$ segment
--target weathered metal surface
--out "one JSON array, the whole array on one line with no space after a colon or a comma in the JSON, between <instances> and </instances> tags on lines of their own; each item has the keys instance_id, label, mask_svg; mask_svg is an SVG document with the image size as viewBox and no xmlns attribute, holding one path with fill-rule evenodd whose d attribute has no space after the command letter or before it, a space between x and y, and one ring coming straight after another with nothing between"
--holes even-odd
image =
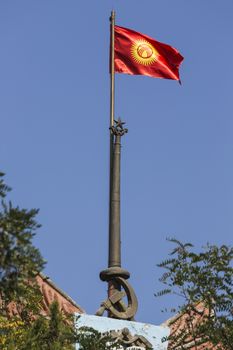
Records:
<instances>
[{"instance_id":1,"label":"weathered metal surface","mask_svg":"<svg viewBox=\"0 0 233 350\"><path fill-rule=\"evenodd\" d=\"M108 267L120 267L121 265L120 228L120 174L121 152L121 138L128 130L123 127L124 123L119 119L118 121L114 121L115 125L110 128L112 133L115 137L114 141L112 165L112 179L111 183L112 185L110 191L111 191L110 212L110 221L109 244L109 258Z\"/></svg>"},{"instance_id":2,"label":"weathered metal surface","mask_svg":"<svg viewBox=\"0 0 233 350\"><path fill-rule=\"evenodd\" d=\"M121 268L121 243L120 220L120 176L121 154L121 137L129 131L124 126L125 123L119 118L118 120L114 120L114 126L110 126L110 131L113 136L113 140L114 142L112 152L112 166L110 172L110 187L109 230L109 250L108 269L101 271L100 276L101 280L108 282L109 288L108 299L103 302L102 303L96 314L102 316L105 311L108 311L109 318L110 317L127 320L133 320L138 308L137 298L132 287L130 285L126 280L131 276L128 271ZM127 295L128 304L124 305L122 298ZM120 291L123 287L123 292Z\"/></svg>"},{"instance_id":3,"label":"weathered metal surface","mask_svg":"<svg viewBox=\"0 0 233 350\"><path fill-rule=\"evenodd\" d=\"M124 278L120 277L115 277L115 281L119 284L118 285L122 286L124 291L121 291L115 290L114 294L107 299L107 300L102 303L100 308L97 312L96 315L98 316L102 316L105 310L108 310L113 317L120 319L128 320L132 320L134 317L137 310L138 304L137 299L135 293L133 289L130 285ZM122 300L127 295L128 305L125 305Z\"/></svg>"}]
</instances>

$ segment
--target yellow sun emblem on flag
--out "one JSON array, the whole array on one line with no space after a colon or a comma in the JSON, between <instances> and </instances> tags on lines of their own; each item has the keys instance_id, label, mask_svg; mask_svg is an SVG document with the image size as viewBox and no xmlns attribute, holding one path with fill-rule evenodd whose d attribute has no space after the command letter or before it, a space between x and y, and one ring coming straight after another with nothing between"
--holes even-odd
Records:
<instances>
[{"instance_id":1,"label":"yellow sun emblem on flag","mask_svg":"<svg viewBox=\"0 0 233 350\"><path fill-rule=\"evenodd\" d=\"M145 40L138 40L134 42L131 48L131 53L133 58L137 63L145 65L149 65L156 61L158 57L159 54L152 44Z\"/></svg>"}]
</instances>

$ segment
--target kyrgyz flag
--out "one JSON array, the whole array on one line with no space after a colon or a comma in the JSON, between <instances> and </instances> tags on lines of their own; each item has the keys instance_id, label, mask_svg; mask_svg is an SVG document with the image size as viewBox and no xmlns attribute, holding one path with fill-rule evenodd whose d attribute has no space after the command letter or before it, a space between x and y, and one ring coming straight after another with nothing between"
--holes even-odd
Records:
<instances>
[{"instance_id":1,"label":"kyrgyz flag","mask_svg":"<svg viewBox=\"0 0 233 350\"><path fill-rule=\"evenodd\" d=\"M183 59L182 55L178 51L178 50L166 44L157 41L148 36L126 28L115 26L115 72L133 75L145 75L149 76L169 79L180 80L179 75L179 67Z\"/></svg>"}]
</instances>

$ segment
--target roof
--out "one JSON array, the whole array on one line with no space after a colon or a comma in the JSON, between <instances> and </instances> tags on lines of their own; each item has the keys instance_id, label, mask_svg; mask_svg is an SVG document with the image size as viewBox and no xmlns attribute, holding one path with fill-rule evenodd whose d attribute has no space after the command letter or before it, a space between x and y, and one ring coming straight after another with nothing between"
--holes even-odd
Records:
<instances>
[{"instance_id":1,"label":"roof","mask_svg":"<svg viewBox=\"0 0 233 350\"><path fill-rule=\"evenodd\" d=\"M169 319L162 324L164 326L168 326L170 329L170 334L171 336L175 336L185 331L186 325L189 317L186 312L182 312L178 314ZM183 348L189 350L204 350L208 349L217 350L214 346L209 343L205 343L195 344L194 340L190 337L185 338L185 345L183 345ZM203 319L204 315L206 315L208 311L207 310L202 302L198 302L196 305L196 309L201 313L199 314L192 314L191 316L192 320L192 324L194 327L201 323ZM168 346L168 350L172 348L172 341L171 339Z\"/></svg>"},{"instance_id":2,"label":"roof","mask_svg":"<svg viewBox=\"0 0 233 350\"><path fill-rule=\"evenodd\" d=\"M85 311L69 296L63 291L59 288L56 285L49 277L41 273L36 277L36 279L41 291L43 296L43 308L42 313L47 314L49 307L49 306L53 301L57 301L61 310L67 313L85 313Z\"/></svg>"}]
</instances>

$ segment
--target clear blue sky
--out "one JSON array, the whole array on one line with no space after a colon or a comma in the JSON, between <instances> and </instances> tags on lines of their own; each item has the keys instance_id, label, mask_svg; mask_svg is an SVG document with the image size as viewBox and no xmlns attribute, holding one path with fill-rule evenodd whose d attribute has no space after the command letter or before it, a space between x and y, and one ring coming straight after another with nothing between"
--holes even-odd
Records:
<instances>
[{"instance_id":1,"label":"clear blue sky","mask_svg":"<svg viewBox=\"0 0 233 350\"><path fill-rule=\"evenodd\" d=\"M169 316L159 313L166 300L154 298L153 293L160 288L158 278L161 272L155 265L167 256L170 246L164 239L170 235L193 243L199 248L207 242L232 244L233 214L233 171L232 158L233 148L232 93L233 71L232 67L233 47L233 0L176 0L119 1L43 0L0 1L0 112L1 118L0 167L6 174L7 183L14 187L11 197L14 202L25 208L40 207L39 220L42 224L35 241L48 262L45 272L89 313L94 313L106 296L106 284L99 280L98 274L107 264L108 207L109 85L108 64L110 11L114 7L117 13L117 24L134 29L178 48L185 58L181 71L182 87L174 81L137 76L116 75L116 114L126 121L129 132L123 139L122 160L122 265L131 272L131 281L139 300L138 320L158 324Z\"/></svg>"}]
</instances>

